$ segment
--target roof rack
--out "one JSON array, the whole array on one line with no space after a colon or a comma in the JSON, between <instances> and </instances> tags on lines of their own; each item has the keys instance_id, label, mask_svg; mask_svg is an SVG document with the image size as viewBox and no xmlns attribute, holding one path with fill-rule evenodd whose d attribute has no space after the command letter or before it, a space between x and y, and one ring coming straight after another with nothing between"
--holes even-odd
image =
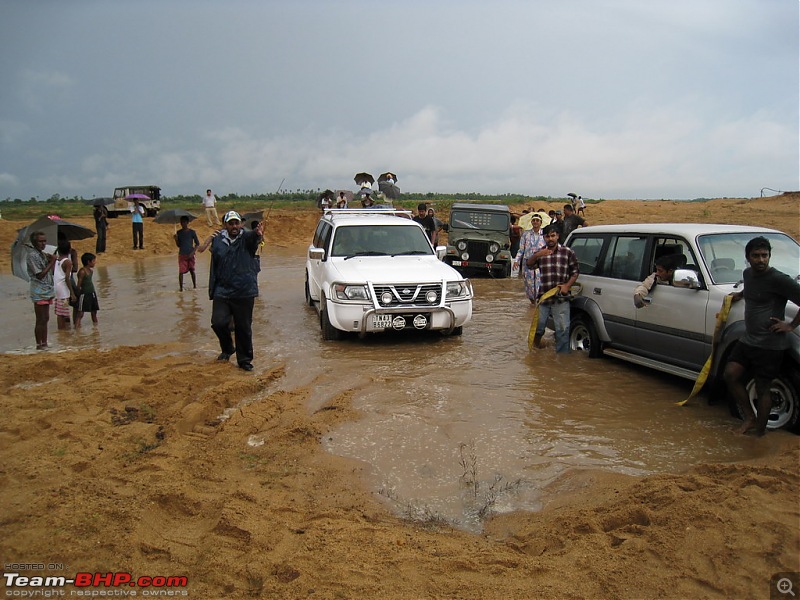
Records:
<instances>
[{"instance_id":1,"label":"roof rack","mask_svg":"<svg viewBox=\"0 0 800 600\"><path fill-rule=\"evenodd\" d=\"M404 209L386 208L355 208L351 209L327 208L323 210L325 215L365 215L369 214L388 215L398 215L409 216L414 215L412 211Z\"/></svg>"}]
</instances>

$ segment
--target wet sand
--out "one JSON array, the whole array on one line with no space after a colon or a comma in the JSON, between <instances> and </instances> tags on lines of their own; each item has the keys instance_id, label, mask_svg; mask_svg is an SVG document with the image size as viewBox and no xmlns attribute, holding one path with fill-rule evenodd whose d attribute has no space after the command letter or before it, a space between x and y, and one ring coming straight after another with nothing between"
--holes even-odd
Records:
<instances>
[{"instance_id":1,"label":"wet sand","mask_svg":"<svg viewBox=\"0 0 800 600\"><path fill-rule=\"evenodd\" d=\"M478 536L451 528L430 514L411 520L393 515L383 497L364 485L366 465L325 453L320 442L329 431L360 417L351 400L357 391L345 381L320 404L315 401L315 380L294 380L279 359L250 375L214 361L207 350L154 338L152 345L5 355L0 362L0 409L6 417L0 426L2 549L4 563L57 563L64 568L26 573L70 576L78 571L129 571L135 576L186 575L189 598L533 598L632 598L769 597L769 577L778 572L800 571L800 437L776 431L752 443L752 459L733 463L696 465L680 472L635 477L594 470L570 469L551 486L550 500L541 511L496 515ZM705 203L608 201L586 208L589 223L654 221L725 222L777 227L797 238L800 233L798 195L767 199L710 201ZM145 251L130 251L130 221L116 220L109 234L109 250L100 260L112 263L173 254L172 227L145 223ZM312 235L316 213L272 212L267 243L301 249ZM7 248L21 224L1 220L0 239ZM94 250L92 240L76 243L79 252ZM201 239L210 231L203 223L194 222ZM3 255L0 271L9 272L8 255Z\"/></svg>"}]
</instances>

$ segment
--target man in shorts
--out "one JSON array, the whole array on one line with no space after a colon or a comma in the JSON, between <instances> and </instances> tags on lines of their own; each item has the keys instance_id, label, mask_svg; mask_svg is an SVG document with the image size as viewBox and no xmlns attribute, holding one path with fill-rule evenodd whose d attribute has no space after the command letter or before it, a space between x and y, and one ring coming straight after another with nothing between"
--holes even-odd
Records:
<instances>
[{"instance_id":1,"label":"man in shorts","mask_svg":"<svg viewBox=\"0 0 800 600\"><path fill-rule=\"evenodd\" d=\"M737 403L744 421L739 433L752 433L758 436L764 435L768 421L772 402L770 384L780 373L784 351L790 346L789 334L800 324L800 310L790 323L785 321L785 309L788 300L800 305L800 285L789 276L769 266L771 247L769 240L763 237L756 237L749 241L745 248L745 258L751 266L743 271L744 290L731 294L733 301L745 299L745 334L735 346L725 367L724 378L730 393ZM755 381L757 396L756 413L752 409L746 388L747 372Z\"/></svg>"},{"instance_id":2,"label":"man in shorts","mask_svg":"<svg viewBox=\"0 0 800 600\"><path fill-rule=\"evenodd\" d=\"M179 249L178 259L179 269L179 290L183 291L184 287L183 284L184 274L188 272L191 276L193 288L196 288L195 259L196 248L200 245L196 232L188 227L189 221L189 216L181 216L180 221L181 229L176 232L174 236L175 243Z\"/></svg>"}]
</instances>

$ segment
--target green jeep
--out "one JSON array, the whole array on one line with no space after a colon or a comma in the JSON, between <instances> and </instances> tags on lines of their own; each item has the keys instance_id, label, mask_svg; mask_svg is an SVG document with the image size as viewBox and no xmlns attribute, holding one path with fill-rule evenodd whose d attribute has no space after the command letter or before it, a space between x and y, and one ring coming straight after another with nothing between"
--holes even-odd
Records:
<instances>
[{"instance_id":1,"label":"green jeep","mask_svg":"<svg viewBox=\"0 0 800 600\"><path fill-rule=\"evenodd\" d=\"M451 208L449 223L447 252L443 260L460 271L484 271L495 277L510 277L513 258L510 253L510 209L505 205L454 203Z\"/></svg>"}]
</instances>

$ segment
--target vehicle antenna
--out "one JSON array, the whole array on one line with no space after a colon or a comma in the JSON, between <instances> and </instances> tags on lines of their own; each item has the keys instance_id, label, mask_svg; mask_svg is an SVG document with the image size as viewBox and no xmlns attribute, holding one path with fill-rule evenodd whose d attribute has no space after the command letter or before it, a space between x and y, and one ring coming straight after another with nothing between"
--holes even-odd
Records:
<instances>
[{"instance_id":1,"label":"vehicle antenna","mask_svg":"<svg viewBox=\"0 0 800 600\"><path fill-rule=\"evenodd\" d=\"M265 221L268 219L273 205L275 201L274 197L273 200L268 208L267 214L265 215L264 220ZM285 178L283 178L277 189L275 193L277 194L280 190L285 180Z\"/></svg>"}]
</instances>

